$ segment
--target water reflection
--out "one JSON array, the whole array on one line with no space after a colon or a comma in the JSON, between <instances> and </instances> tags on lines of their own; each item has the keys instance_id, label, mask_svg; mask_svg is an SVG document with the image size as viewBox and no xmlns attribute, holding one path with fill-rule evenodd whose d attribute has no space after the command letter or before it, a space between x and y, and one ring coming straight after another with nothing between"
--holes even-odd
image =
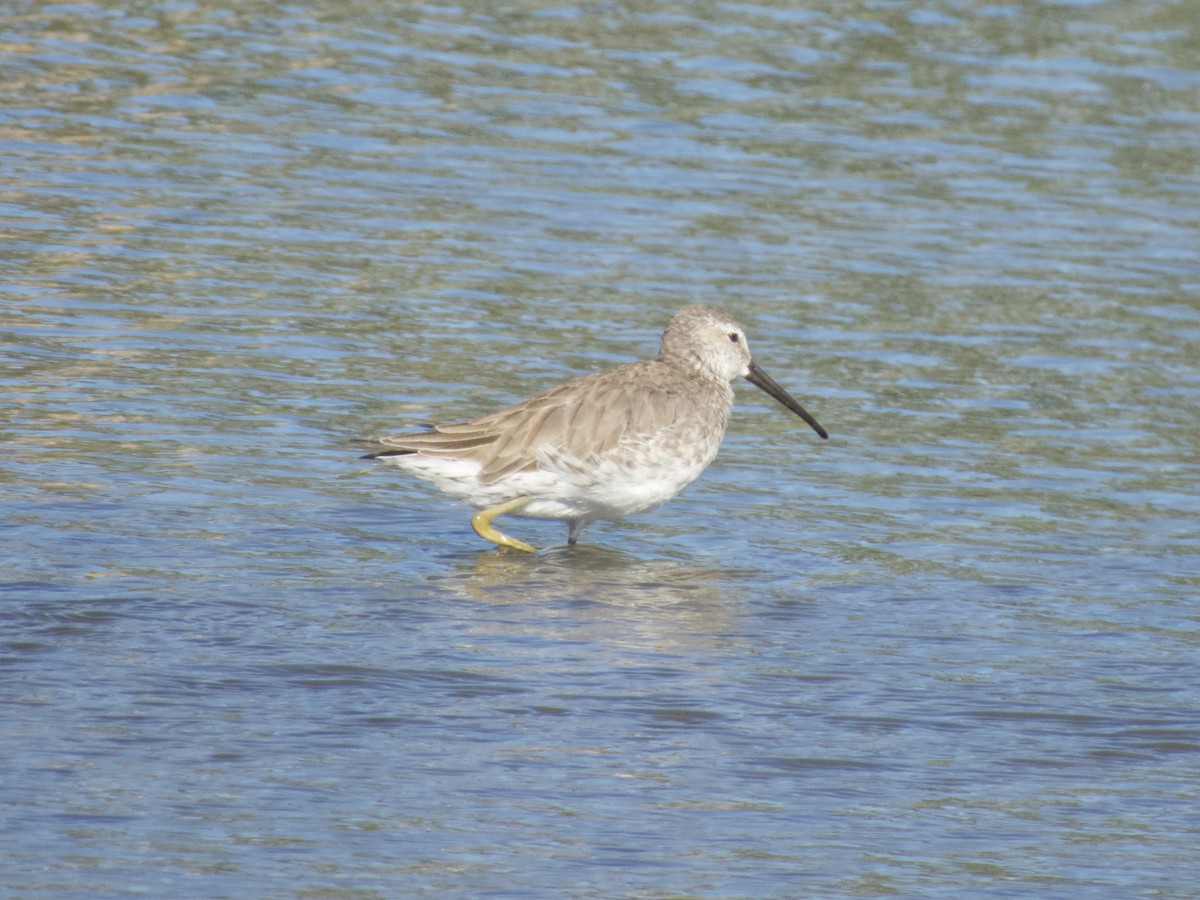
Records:
<instances>
[{"instance_id":1,"label":"water reflection","mask_svg":"<svg viewBox=\"0 0 1200 900\"><path fill-rule=\"evenodd\" d=\"M641 557L628 552L591 545L553 548L535 556L495 551L481 552L435 583L463 601L518 609L520 615L478 619L479 627L518 627L560 636L564 628L581 638L635 642L660 648L717 641L734 627L739 590L761 582L765 574L747 569L716 568L678 560Z\"/></svg>"}]
</instances>

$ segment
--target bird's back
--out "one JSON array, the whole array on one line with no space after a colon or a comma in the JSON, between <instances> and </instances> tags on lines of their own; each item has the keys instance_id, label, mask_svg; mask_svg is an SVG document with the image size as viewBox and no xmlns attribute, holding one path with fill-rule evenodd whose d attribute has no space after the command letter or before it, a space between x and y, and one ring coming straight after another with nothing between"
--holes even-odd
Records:
<instances>
[{"instance_id":1,"label":"bird's back","mask_svg":"<svg viewBox=\"0 0 1200 900\"><path fill-rule=\"evenodd\" d=\"M712 447L702 455L710 459L726 428L733 395L728 385L658 360L630 362L610 370L574 379L521 402L467 422L438 425L428 432L391 436L379 440L387 448L375 456L412 454L478 464L478 481L490 484L514 473L536 469L540 454L587 464L636 448L708 437Z\"/></svg>"}]
</instances>

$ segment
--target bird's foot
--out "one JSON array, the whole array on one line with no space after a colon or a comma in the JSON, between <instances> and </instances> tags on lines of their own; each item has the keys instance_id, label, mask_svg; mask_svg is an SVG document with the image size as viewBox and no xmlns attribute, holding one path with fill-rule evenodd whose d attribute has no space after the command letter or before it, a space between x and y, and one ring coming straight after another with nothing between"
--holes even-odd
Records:
<instances>
[{"instance_id":1,"label":"bird's foot","mask_svg":"<svg viewBox=\"0 0 1200 900\"><path fill-rule=\"evenodd\" d=\"M523 496L501 505L480 511L474 515L471 521L472 526L479 536L500 546L508 547L530 553L537 553L536 548L524 542L509 536L501 532L491 524L493 518L520 508L527 504L531 498Z\"/></svg>"}]
</instances>

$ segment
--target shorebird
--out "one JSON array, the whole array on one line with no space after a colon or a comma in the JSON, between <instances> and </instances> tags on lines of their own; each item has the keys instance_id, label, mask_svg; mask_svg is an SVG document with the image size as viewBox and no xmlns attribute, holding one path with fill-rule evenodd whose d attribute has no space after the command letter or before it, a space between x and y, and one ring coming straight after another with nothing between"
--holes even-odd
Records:
<instances>
[{"instance_id":1,"label":"shorebird","mask_svg":"<svg viewBox=\"0 0 1200 900\"><path fill-rule=\"evenodd\" d=\"M478 509L471 522L478 536L504 547L536 553L534 546L500 532L491 521L503 514L564 521L568 526L568 544L574 544L584 526L599 520L615 520L656 507L670 499L696 479L715 457L728 423L734 397L730 381L742 376L801 418L823 439L829 437L819 422L753 361L742 329L730 315L710 306L694 305L681 308L666 326L657 359L626 363L610 370L577 378L498 411L466 422L430 426L427 431L376 438L382 448L364 456L400 466Z\"/></svg>"}]
</instances>

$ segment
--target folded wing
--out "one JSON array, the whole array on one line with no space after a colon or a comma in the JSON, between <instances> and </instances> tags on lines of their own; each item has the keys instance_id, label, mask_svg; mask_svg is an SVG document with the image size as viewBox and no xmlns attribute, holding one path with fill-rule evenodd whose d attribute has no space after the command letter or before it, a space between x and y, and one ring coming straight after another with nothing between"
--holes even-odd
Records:
<instances>
[{"instance_id":1,"label":"folded wing","mask_svg":"<svg viewBox=\"0 0 1200 900\"><path fill-rule=\"evenodd\" d=\"M372 456L415 454L477 462L481 468L478 477L483 483L492 483L512 473L537 468L539 450L581 461L605 456L624 442L646 440L676 420L678 391L648 390L645 385L659 383L645 368L663 365L657 361L628 363L613 370L572 380L517 404L467 422L434 426L431 431L383 437L377 442L387 447Z\"/></svg>"}]
</instances>

